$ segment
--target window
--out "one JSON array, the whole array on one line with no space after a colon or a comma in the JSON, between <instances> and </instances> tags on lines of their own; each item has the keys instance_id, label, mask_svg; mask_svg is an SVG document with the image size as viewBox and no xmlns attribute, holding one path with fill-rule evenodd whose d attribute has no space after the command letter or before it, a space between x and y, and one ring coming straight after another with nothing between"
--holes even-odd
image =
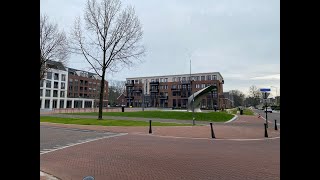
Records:
<instances>
[{"instance_id":1,"label":"window","mask_svg":"<svg viewBox=\"0 0 320 180\"><path fill-rule=\"evenodd\" d=\"M43 82L45 81L41 80L40 81L40 87L43 87L44 82L43 84Z\"/></svg>"},{"instance_id":2,"label":"window","mask_svg":"<svg viewBox=\"0 0 320 180\"><path fill-rule=\"evenodd\" d=\"M65 91L60 91L60 97L65 97Z\"/></svg>"},{"instance_id":3,"label":"window","mask_svg":"<svg viewBox=\"0 0 320 180\"><path fill-rule=\"evenodd\" d=\"M196 76L195 79L197 81L199 81L199 76Z\"/></svg>"},{"instance_id":4,"label":"window","mask_svg":"<svg viewBox=\"0 0 320 180\"><path fill-rule=\"evenodd\" d=\"M174 78L173 76L172 81L175 82L175 77Z\"/></svg>"},{"instance_id":5,"label":"window","mask_svg":"<svg viewBox=\"0 0 320 180\"><path fill-rule=\"evenodd\" d=\"M217 80L217 76L216 75L212 75L212 80Z\"/></svg>"},{"instance_id":6,"label":"window","mask_svg":"<svg viewBox=\"0 0 320 180\"><path fill-rule=\"evenodd\" d=\"M47 79L52 79L52 72L47 72Z\"/></svg>"},{"instance_id":7,"label":"window","mask_svg":"<svg viewBox=\"0 0 320 180\"><path fill-rule=\"evenodd\" d=\"M200 88L200 84L196 84L196 88Z\"/></svg>"},{"instance_id":8,"label":"window","mask_svg":"<svg viewBox=\"0 0 320 180\"><path fill-rule=\"evenodd\" d=\"M54 88L58 88L58 82L54 82Z\"/></svg>"},{"instance_id":9,"label":"window","mask_svg":"<svg viewBox=\"0 0 320 180\"><path fill-rule=\"evenodd\" d=\"M211 80L211 75L207 75L207 80Z\"/></svg>"},{"instance_id":10,"label":"window","mask_svg":"<svg viewBox=\"0 0 320 180\"><path fill-rule=\"evenodd\" d=\"M64 89L65 89L65 83L61 82L61 87L59 88Z\"/></svg>"},{"instance_id":11,"label":"window","mask_svg":"<svg viewBox=\"0 0 320 180\"><path fill-rule=\"evenodd\" d=\"M53 97L58 97L58 90L53 90Z\"/></svg>"},{"instance_id":12,"label":"window","mask_svg":"<svg viewBox=\"0 0 320 180\"><path fill-rule=\"evenodd\" d=\"M64 108L64 100L60 100L59 108L60 106L60 108Z\"/></svg>"},{"instance_id":13,"label":"window","mask_svg":"<svg viewBox=\"0 0 320 180\"><path fill-rule=\"evenodd\" d=\"M168 85L163 86L166 87L163 89L168 89Z\"/></svg>"},{"instance_id":14,"label":"window","mask_svg":"<svg viewBox=\"0 0 320 180\"><path fill-rule=\"evenodd\" d=\"M41 98L40 101L40 107L41 109L42 102Z\"/></svg>"},{"instance_id":15,"label":"window","mask_svg":"<svg viewBox=\"0 0 320 180\"><path fill-rule=\"evenodd\" d=\"M142 84L142 79L139 79L139 84Z\"/></svg>"},{"instance_id":16,"label":"window","mask_svg":"<svg viewBox=\"0 0 320 180\"><path fill-rule=\"evenodd\" d=\"M159 79L155 79L156 82L159 82Z\"/></svg>"},{"instance_id":17,"label":"window","mask_svg":"<svg viewBox=\"0 0 320 180\"><path fill-rule=\"evenodd\" d=\"M40 96L43 96L43 89L40 89Z\"/></svg>"},{"instance_id":18,"label":"window","mask_svg":"<svg viewBox=\"0 0 320 180\"><path fill-rule=\"evenodd\" d=\"M54 80L59 80L59 74L58 73L54 73Z\"/></svg>"},{"instance_id":19,"label":"window","mask_svg":"<svg viewBox=\"0 0 320 180\"><path fill-rule=\"evenodd\" d=\"M168 78L166 78L165 77L164 82L168 82Z\"/></svg>"},{"instance_id":20,"label":"window","mask_svg":"<svg viewBox=\"0 0 320 180\"><path fill-rule=\"evenodd\" d=\"M53 108L57 108L57 100L53 100L52 107Z\"/></svg>"},{"instance_id":21,"label":"window","mask_svg":"<svg viewBox=\"0 0 320 180\"><path fill-rule=\"evenodd\" d=\"M48 81L46 81L46 86L47 88L51 88L51 81L46 80Z\"/></svg>"},{"instance_id":22,"label":"window","mask_svg":"<svg viewBox=\"0 0 320 180\"><path fill-rule=\"evenodd\" d=\"M154 82L154 79L151 79L151 82Z\"/></svg>"},{"instance_id":23,"label":"window","mask_svg":"<svg viewBox=\"0 0 320 180\"><path fill-rule=\"evenodd\" d=\"M160 78L160 82L163 82L163 78Z\"/></svg>"},{"instance_id":24,"label":"window","mask_svg":"<svg viewBox=\"0 0 320 180\"><path fill-rule=\"evenodd\" d=\"M205 84L201 84L201 88L205 88Z\"/></svg>"},{"instance_id":25,"label":"window","mask_svg":"<svg viewBox=\"0 0 320 180\"><path fill-rule=\"evenodd\" d=\"M61 76L61 81L65 81L66 80L66 76L67 75L63 74Z\"/></svg>"},{"instance_id":26,"label":"window","mask_svg":"<svg viewBox=\"0 0 320 180\"><path fill-rule=\"evenodd\" d=\"M45 108L49 108L50 106L50 100L45 100Z\"/></svg>"},{"instance_id":27,"label":"window","mask_svg":"<svg viewBox=\"0 0 320 180\"><path fill-rule=\"evenodd\" d=\"M184 77L183 76L182 81L186 81L186 77Z\"/></svg>"},{"instance_id":28,"label":"window","mask_svg":"<svg viewBox=\"0 0 320 180\"><path fill-rule=\"evenodd\" d=\"M135 80L135 84L139 84L139 81L137 80Z\"/></svg>"},{"instance_id":29,"label":"window","mask_svg":"<svg viewBox=\"0 0 320 180\"><path fill-rule=\"evenodd\" d=\"M73 101L69 100L67 102L67 108L72 108L72 102Z\"/></svg>"},{"instance_id":30,"label":"window","mask_svg":"<svg viewBox=\"0 0 320 180\"><path fill-rule=\"evenodd\" d=\"M181 81L181 77L180 77L177 78L179 83Z\"/></svg>"},{"instance_id":31,"label":"window","mask_svg":"<svg viewBox=\"0 0 320 180\"><path fill-rule=\"evenodd\" d=\"M45 95L46 97L50 97L51 95L51 90L46 90L46 94Z\"/></svg>"},{"instance_id":32,"label":"window","mask_svg":"<svg viewBox=\"0 0 320 180\"><path fill-rule=\"evenodd\" d=\"M205 80L205 76L201 76L201 81L204 81Z\"/></svg>"},{"instance_id":33,"label":"window","mask_svg":"<svg viewBox=\"0 0 320 180\"><path fill-rule=\"evenodd\" d=\"M172 85L172 89L176 89L176 85Z\"/></svg>"},{"instance_id":34,"label":"window","mask_svg":"<svg viewBox=\"0 0 320 180\"><path fill-rule=\"evenodd\" d=\"M181 85L179 83L178 88L179 89L181 89Z\"/></svg>"}]
</instances>

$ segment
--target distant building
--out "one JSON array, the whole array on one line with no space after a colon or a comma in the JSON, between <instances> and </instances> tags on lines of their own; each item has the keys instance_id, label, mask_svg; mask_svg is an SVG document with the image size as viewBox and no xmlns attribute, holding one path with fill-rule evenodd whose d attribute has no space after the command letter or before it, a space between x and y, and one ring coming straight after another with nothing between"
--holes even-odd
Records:
<instances>
[{"instance_id":1,"label":"distant building","mask_svg":"<svg viewBox=\"0 0 320 180\"><path fill-rule=\"evenodd\" d=\"M224 105L223 86L224 82L223 78L219 72L210 72L206 73L199 73L191 74L191 80L190 78L190 74L170 75L142 77L126 78L126 90L124 98L123 97L126 106L141 107L144 100L145 107L153 107L176 108L186 108L187 106L188 97L197 91L201 89L210 85L214 85L217 86L217 91L208 93L202 100L201 104L201 108L206 109L211 109L216 105L219 109Z\"/></svg>"},{"instance_id":2,"label":"distant building","mask_svg":"<svg viewBox=\"0 0 320 180\"><path fill-rule=\"evenodd\" d=\"M40 109L48 109L71 108L90 108L97 107L99 103L99 98L100 86L101 78L95 74L88 72L65 67L60 62L52 61L47 61L47 65L50 69L48 71L45 75L44 79L40 81ZM108 96L108 83L109 82L105 81L105 88L103 106L107 108Z\"/></svg>"},{"instance_id":3,"label":"distant building","mask_svg":"<svg viewBox=\"0 0 320 180\"><path fill-rule=\"evenodd\" d=\"M223 95L223 104L225 109L228 109L234 107L234 103L233 96L230 92L224 92Z\"/></svg>"}]
</instances>

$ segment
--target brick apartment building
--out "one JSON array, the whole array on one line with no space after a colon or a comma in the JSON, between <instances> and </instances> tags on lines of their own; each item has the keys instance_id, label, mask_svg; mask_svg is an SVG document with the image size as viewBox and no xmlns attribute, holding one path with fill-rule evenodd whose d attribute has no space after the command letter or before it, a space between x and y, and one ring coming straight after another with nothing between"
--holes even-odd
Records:
<instances>
[{"instance_id":1,"label":"brick apartment building","mask_svg":"<svg viewBox=\"0 0 320 180\"><path fill-rule=\"evenodd\" d=\"M223 92L223 86L224 82L223 78L219 72L210 72L206 73L201 73L191 74L191 82L190 79L190 74L170 75L162 76L144 77L126 78L126 91L123 96L120 96L118 102L123 102L127 106L138 107L142 107L144 101L146 107L153 107L176 108L186 108L187 106L188 97L197 91L201 89L210 85L214 85L217 86L217 91L211 92L204 97L201 102L201 108L206 109L212 109L212 107L216 105L219 108L224 107L223 100L224 99Z\"/></svg>"},{"instance_id":2,"label":"brick apartment building","mask_svg":"<svg viewBox=\"0 0 320 180\"><path fill-rule=\"evenodd\" d=\"M60 62L51 61L47 61L47 64L50 68L46 74L43 80L40 81L40 109L48 109L71 108L90 108L97 107L99 103L100 82L101 80L99 76L95 74L88 72L71 68L64 67ZM103 106L106 107L108 102L108 83L109 82L105 81L105 90L104 97Z\"/></svg>"}]
</instances>

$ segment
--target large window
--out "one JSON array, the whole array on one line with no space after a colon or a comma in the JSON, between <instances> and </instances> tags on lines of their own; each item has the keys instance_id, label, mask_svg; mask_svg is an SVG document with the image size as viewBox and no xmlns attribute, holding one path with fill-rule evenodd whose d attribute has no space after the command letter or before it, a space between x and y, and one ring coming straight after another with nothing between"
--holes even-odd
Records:
<instances>
[{"instance_id":1,"label":"large window","mask_svg":"<svg viewBox=\"0 0 320 180\"><path fill-rule=\"evenodd\" d=\"M66 76L67 75L63 74L61 76L61 81L65 81L66 80Z\"/></svg>"},{"instance_id":2,"label":"large window","mask_svg":"<svg viewBox=\"0 0 320 180\"><path fill-rule=\"evenodd\" d=\"M58 90L53 90L53 97L58 97Z\"/></svg>"},{"instance_id":3,"label":"large window","mask_svg":"<svg viewBox=\"0 0 320 180\"><path fill-rule=\"evenodd\" d=\"M51 81L46 80L48 81L46 81L46 86L47 88L51 88Z\"/></svg>"},{"instance_id":4,"label":"large window","mask_svg":"<svg viewBox=\"0 0 320 180\"><path fill-rule=\"evenodd\" d=\"M60 97L65 97L65 91L60 91Z\"/></svg>"},{"instance_id":5,"label":"large window","mask_svg":"<svg viewBox=\"0 0 320 180\"><path fill-rule=\"evenodd\" d=\"M57 108L57 100L53 100L52 104L52 108Z\"/></svg>"},{"instance_id":6,"label":"large window","mask_svg":"<svg viewBox=\"0 0 320 180\"><path fill-rule=\"evenodd\" d=\"M65 83L61 82L61 87L59 88L64 89L65 89Z\"/></svg>"},{"instance_id":7,"label":"large window","mask_svg":"<svg viewBox=\"0 0 320 180\"><path fill-rule=\"evenodd\" d=\"M164 82L168 82L168 78L164 78Z\"/></svg>"},{"instance_id":8,"label":"large window","mask_svg":"<svg viewBox=\"0 0 320 180\"><path fill-rule=\"evenodd\" d=\"M59 74L58 73L54 73L54 80L59 80Z\"/></svg>"},{"instance_id":9,"label":"large window","mask_svg":"<svg viewBox=\"0 0 320 180\"><path fill-rule=\"evenodd\" d=\"M205 88L205 84L201 84L201 88Z\"/></svg>"},{"instance_id":10,"label":"large window","mask_svg":"<svg viewBox=\"0 0 320 180\"><path fill-rule=\"evenodd\" d=\"M200 88L200 84L196 84L196 88Z\"/></svg>"},{"instance_id":11,"label":"large window","mask_svg":"<svg viewBox=\"0 0 320 180\"><path fill-rule=\"evenodd\" d=\"M196 76L195 79L195 81L199 81L200 78L198 77L200 76Z\"/></svg>"},{"instance_id":12,"label":"large window","mask_svg":"<svg viewBox=\"0 0 320 180\"><path fill-rule=\"evenodd\" d=\"M186 81L186 77L184 77L183 76L182 81Z\"/></svg>"},{"instance_id":13,"label":"large window","mask_svg":"<svg viewBox=\"0 0 320 180\"><path fill-rule=\"evenodd\" d=\"M69 100L67 102L67 108L72 108L72 102L73 101Z\"/></svg>"},{"instance_id":14,"label":"large window","mask_svg":"<svg viewBox=\"0 0 320 180\"><path fill-rule=\"evenodd\" d=\"M50 100L45 100L45 108L50 108Z\"/></svg>"},{"instance_id":15,"label":"large window","mask_svg":"<svg viewBox=\"0 0 320 180\"><path fill-rule=\"evenodd\" d=\"M207 75L207 80L211 80L211 75Z\"/></svg>"},{"instance_id":16,"label":"large window","mask_svg":"<svg viewBox=\"0 0 320 180\"><path fill-rule=\"evenodd\" d=\"M212 79L215 80L217 80L217 76L216 75L212 75Z\"/></svg>"},{"instance_id":17,"label":"large window","mask_svg":"<svg viewBox=\"0 0 320 180\"><path fill-rule=\"evenodd\" d=\"M52 72L47 72L47 79L52 79Z\"/></svg>"},{"instance_id":18,"label":"large window","mask_svg":"<svg viewBox=\"0 0 320 180\"><path fill-rule=\"evenodd\" d=\"M43 87L44 82L43 84L43 82L45 81L41 80L40 81L40 87Z\"/></svg>"},{"instance_id":19,"label":"large window","mask_svg":"<svg viewBox=\"0 0 320 180\"><path fill-rule=\"evenodd\" d=\"M175 77L174 78L173 76L172 81L175 82Z\"/></svg>"},{"instance_id":20,"label":"large window","mask_svg":"<svg viewBox=\"0 0 320 180\"><path fill-rule=\"evenodd\" d=\"M43 96L43 89L40 89L40 96Z\"/></svg>"},{"instance_id":21,"label":"large window","mask_svg":"<svg viewBox=\"0 0 320 180\"><path fill-rule=\"evenodd\" d=\"M64 108L64 100L60 100L59 108Z\"/></svg>"},{"instance_id":22,"label":"large window","mask_svg":"<svg viewBox=\"0 0 320 180\"><path fill-rule=\"evenodd\" d=\"M46 97L50 97L51 95L51 90L46 90L46 94L45 95Z\"/></svg>"},{"instance_id":23,"label":"large window","mask_svg":"<svg viewBox=\"0 0 320 180\"><path fill-rule=\"evenodd\" d=\"M205 80L205 76L201 76L201 81L204 81Z\"/></svg>"},{"instance_id":24,"label":"large window","mask_svg":"<svg viewBox=\"0 0 320 180\"><path fill-rule=\"evenodd\" d=\"M58 82L54 82L54 88L58 88Z\"/></svg>"},{"instance_id":25,"label":"large window","mask_svg":"<svg viewBox=\"0 0 320 180\"><path fill-rule=\"evenodd\" d=\"M180 77L177 78L179 83L181 81L181 77Z\"/></svg>"}]
</instances>

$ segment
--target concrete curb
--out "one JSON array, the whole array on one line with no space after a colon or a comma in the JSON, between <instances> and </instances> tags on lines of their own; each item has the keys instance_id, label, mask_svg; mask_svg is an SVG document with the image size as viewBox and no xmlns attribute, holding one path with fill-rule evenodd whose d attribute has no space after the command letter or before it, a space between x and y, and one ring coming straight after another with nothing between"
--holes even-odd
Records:
<instances>
[{"instance_id":1,"label":"concrete curb","mask_svg":"<svg viewBox=\"0 0 320 180\"><path fill-rule=\"evenodd\" d=\"M40 177L45 177L46 180L60 180L52 175L46 173L40 170Z\"/></svg>"},{"instance_id":2,"label":"concrete curb","mask_svg":"<svg viewBox=\"0 0 320 180\"><path fill-rule=\"evenodd\" d=\"M229 123L239 118L238 117L236 114L232 119L224 123Z\"/></svg>"}]
</instances>

